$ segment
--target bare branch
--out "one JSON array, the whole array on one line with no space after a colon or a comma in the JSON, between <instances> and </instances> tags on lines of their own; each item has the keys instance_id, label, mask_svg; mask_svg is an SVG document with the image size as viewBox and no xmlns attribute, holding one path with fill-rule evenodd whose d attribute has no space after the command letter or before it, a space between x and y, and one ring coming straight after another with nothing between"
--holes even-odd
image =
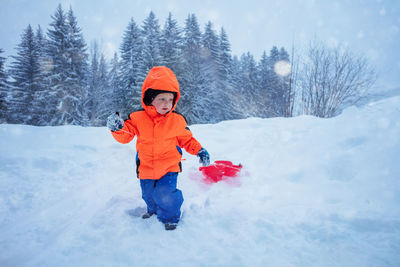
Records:
<instances>
[{"instance_id":1,"label":"bare branch","mask_svg":"<svg viewBox=\"0 0 400 267\"><path fill-rule=\"evenodd\" d=\"M333 48L329 48L320 43L311 43L302 69L300 86L302 107L303 113L320 117L331 117L339 114L340 111L347 106L355 104L362 99L367 90L371 88L376 80L376 74L365 58L352 54L346 49L339 47Z\"/></svg>"}]
</instances>

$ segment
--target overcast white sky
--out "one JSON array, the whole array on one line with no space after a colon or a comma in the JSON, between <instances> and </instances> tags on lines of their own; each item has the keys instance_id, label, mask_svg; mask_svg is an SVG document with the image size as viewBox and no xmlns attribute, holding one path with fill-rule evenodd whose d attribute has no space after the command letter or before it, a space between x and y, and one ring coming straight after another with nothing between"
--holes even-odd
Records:
<instances>
[{"instance_id":1,"label":"overcast white sky","mask_svg":"<svg viewBox=\"0 0 400 267\"><path fill-rule=\"evenodd\" d=\"M181 0L64 0L0 0L0 48L4 49L6 55L15 54L14 48L20 41L20 36L23 30L29 24L36 28L39 24L46 31L59 2L66 11L71 6L83 31L86 42L90 44L95 38L101 43L104 53L109 56L119 48L123 33L132 17L140 26L151 10L156 14L162 27L170 11L182 28L189 13L195 13L203 31L205 23L209 20L213 22L216 30L223 26L227 33L232 46L233 55L240 55L244 52L250 51L258 61L264 50L269 51L273 45L283 46L290 52L293 42L297 48L302 47L315 37L331 45L341 44L349 47L353 52L366 55L377 68L381 75L381 83L388 87L400 87L400 0L343 0L339 1L319 0L248 0L244 1L226 0L203 0L199 1Z\"/></svg>"}]
</instances>

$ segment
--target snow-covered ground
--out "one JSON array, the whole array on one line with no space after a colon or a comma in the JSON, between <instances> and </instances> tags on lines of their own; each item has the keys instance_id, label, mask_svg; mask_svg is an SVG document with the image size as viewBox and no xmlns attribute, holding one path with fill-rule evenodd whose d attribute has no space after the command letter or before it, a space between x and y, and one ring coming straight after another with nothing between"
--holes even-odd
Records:
<instances>
[{"instance_id":1,"label":"snow-covered ground","mask_svg":"<svg viewBox=\"0 0 400 267\"><path fill-rule=\"evenodd\" d=\"M144 209L144 203L141 199L139 182L135 175L135 146L118 144L105 128L59 127L36 127L16 125L0 125L0 266L256 266L400 266L400 96L358 107L352 107L336 118L322 119L306 116L294 118L252 119L224 122L213 125L193 125L191 130L215 160L222 159L244 164L240 177L211 185L203 184L197 158L184 153L183 172L179 175L178 186L184 193L183 218L176 231L166 231L154 216L146 221L126 213L140 214Z\"/></svg>"}]
</instances>

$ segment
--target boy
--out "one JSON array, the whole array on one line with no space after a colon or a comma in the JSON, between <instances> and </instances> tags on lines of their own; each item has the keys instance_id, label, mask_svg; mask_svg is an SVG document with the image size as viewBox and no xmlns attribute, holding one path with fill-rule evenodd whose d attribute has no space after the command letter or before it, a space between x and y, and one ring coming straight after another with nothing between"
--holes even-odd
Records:
<instances>
[{"instance_id":1,"label":"boy","mask_svg":"<svg viewBox=\"0 0 400 267\"><path fill-rule=\"evenodd\" d=\"M185 118L174 110L180 97L179 84L173 72L168 67L154 67L149 72L142 86L142 105L143 109L130 114L129 119L122 121L118 114L114 114L108 117L107 126L116 140L121 143L128 143L137 135L136 152L136 169L142 192L142 197L147 206L147 212L141 218L146 219L156 214L159 221L163 222L166 230L175 230L181 214L180 209L183 202L182 192L176 188L178 172L182 171L181 167L182 147L189 153L198 156L204 167L210 164L209 154L193 136L188 127Z\"/></svg>"}]
</instances>

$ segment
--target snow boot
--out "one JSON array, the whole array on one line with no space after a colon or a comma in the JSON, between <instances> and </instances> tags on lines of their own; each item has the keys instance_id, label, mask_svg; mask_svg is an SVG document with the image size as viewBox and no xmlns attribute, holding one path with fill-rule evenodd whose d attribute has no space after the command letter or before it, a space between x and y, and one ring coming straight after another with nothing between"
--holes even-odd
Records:
<instances>
[{"instance_id":1,"label":"snow boot","mask_svg":"<svg viewBox=\"0 0 400 267\"><path fill-rule=\"evenodd\" d=\"M150 213L148 212L142 215L142 219L147 219L151 217L151 216L155 214L156 213Z\"/></svg>"},{"instance_id":2,"label":"snow boot","mask_svg":"<svg viewBox=\"0 0 400 267\"><path fill-rule=\"evenodd\" d=\"M175 230L177 226L177 223L165 223L164 226L165 226L165 230L169 231L170 230Z\"/></svg>"}]
</instances>

